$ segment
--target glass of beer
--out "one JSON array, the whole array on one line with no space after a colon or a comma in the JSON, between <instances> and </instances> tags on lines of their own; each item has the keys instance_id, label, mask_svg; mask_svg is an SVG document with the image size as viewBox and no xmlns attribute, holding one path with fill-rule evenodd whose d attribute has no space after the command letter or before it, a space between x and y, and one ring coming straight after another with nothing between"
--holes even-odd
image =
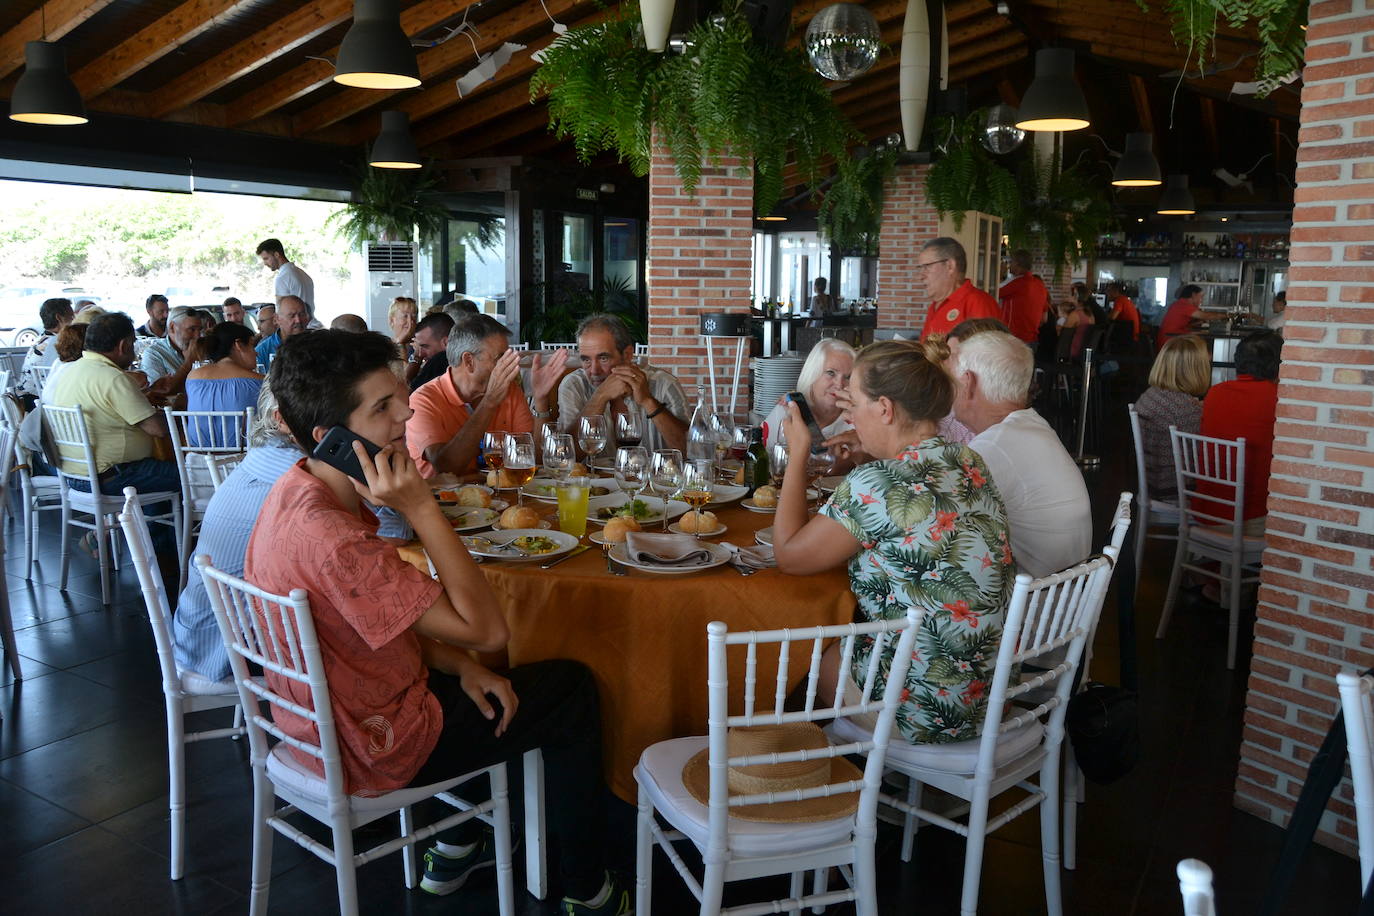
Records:
<instances>
[{"instance_id":1,"label":"glass of beer","mask_svg":"<svg viewBox=\"0 0 1374 916\"><path fill-rule=\"evenodd\" d=\"M523 505L523 488L536 475L536 456L533 436L529 433L507 434L506 440L504 468L509 479L517 490L517 505Z\"/></svg>"},{"instance_id":2,"label":"glass of beer","mask_svg":"<svg viewBox=\"0 0 1374 916\"><path fill-rule=\"evenodd\" d=\"M678 497L693 508L697 531L696 537L700 539L700 510L713 499L713 484L715 472L714 462L710 459L694 458L689 460L683 465L682 482Z\"/></svg>"}]
</instances>

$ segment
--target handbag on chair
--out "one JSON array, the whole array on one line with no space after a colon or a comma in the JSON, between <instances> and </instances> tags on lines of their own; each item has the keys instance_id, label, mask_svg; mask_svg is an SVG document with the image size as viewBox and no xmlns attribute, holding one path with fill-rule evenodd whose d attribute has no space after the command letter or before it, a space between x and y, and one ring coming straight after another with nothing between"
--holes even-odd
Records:
<instances>
[{"instance_id":1,"label":"handbag on chair","mask_svg":"<svg viewBox=\"0 0 1374 916\"><path fill-rule=\"evenodd\" d=\"M1065 718L1065 728L1073 748L1074 758L1085 777L1098 785L1106 785L1118 780L1132 771L1140 759L1141 751L1138 697L1135 691L1091 681L1086 688L1076 692L1070 697Z\"/></svg>"}]
</instances>

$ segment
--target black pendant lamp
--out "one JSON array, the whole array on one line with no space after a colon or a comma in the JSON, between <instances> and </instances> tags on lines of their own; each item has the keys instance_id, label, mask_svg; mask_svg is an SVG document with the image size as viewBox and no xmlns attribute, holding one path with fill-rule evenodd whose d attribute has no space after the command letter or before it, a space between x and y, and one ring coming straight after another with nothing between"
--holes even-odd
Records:
<instances>
[{"instance_id":1,"label":"black pendant lamp","mask_svg":"<svg viewBox=\"0 0 1374 916\"><path fill-rule=\"evenodd\" d=\"M1035 77L1023 98L1016 127L1028 131L1065 131L1083 129L1090 125L1090 117L1086 99L1074 76L1074 52L1068 49L1053 48L1036 51Z\"/></svg>"},{"instance_id":2,"label":"black pendant lamp","mask_svg":"<svg viewBox=\"0 0 1374 916\"><path fill-rule=\"evenodd\" d=\"M1111 184L1118 187L1154 187L1162 184L1161 170L1152 152L1152 135L1146 131L1127 134L1125 150L1115 169Z\"/></svg>"},{"instance_id":3,"label":"black pendant lamp","mask_svg":"<svg viewBox=\"0 0 1374 916\"><path fill-rule=\"evenodd\" d=\"M372 148L368 163L373 167L393 169L418 169L422 167L419 152L409 128L409 117L406 112L395 110L381 112L381 131Z\"/></svg>"},{"instance_id":4,"label":"black pendant lamp","mask_svg":"<svg viewBox=\"0 0 1374 916\"><path fill-rule=\"evenodd\" d=\"M1156 212L1161 215L1190 215L1196 212L1194 201L1188 187L1188 176L1184 174L1169 174L1166 187L1160 198Z\"/></svg>"},{"instance_id":5,"label":"black pendant lamp","mask_svg":"<svg viewBox=\"0 0 1374 916\"><path fill-rule=\"evenodd\" d=\"M409 39L401 28L398 0L355 0L353 23L343 39L336 61L335 82L359 88L393 90L414 88L421 84L415 53Z\"/></svg>"},{"instance_id":6,"label":"black pendant lamp","mask_svg":"<svg viewBox=\"0 0 1374 916\"><path fill-rule=\"evenodd\" d=\"M25 70L16 83L11 95L9 116L12 120L27 123L51 125L74 125L88 123L87 112L78 90L67 74L64 51L58 44L44 41L29 41L25 47Z\"/></svg>"}]
</instances>

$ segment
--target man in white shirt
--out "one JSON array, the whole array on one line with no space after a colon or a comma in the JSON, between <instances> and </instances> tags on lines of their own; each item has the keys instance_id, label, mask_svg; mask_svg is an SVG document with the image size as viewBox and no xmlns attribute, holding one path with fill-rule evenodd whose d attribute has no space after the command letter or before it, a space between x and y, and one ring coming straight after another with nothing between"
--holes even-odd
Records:
<instances>
[{"instance_id":1,"label":"man in white shirt","mask_svg":"<svg viewBox=\"0 0 1374 916\"><path fill-rule=\"evenodd\" d=\"M1003 499L1010 524L1011 546L1020 572L1039 578L1085 560L1091 553L1092 523L1090 502L1082 474L1050 426L1026 402L1035 363L1031 350L1013 335L1003 332L985 332L963 340L954 367L956 386L954 410L956 418L976 434L968 446L982 456Z\"/></svg>"},{"instance_id":2,"label":"man in white shirt","mask_svg":"<svg viewBox=\"0 0 1374 916\"><path fill-rule=\"evenodd\" d=\"M276 273L274 288L274 296L279 306L284 296L296 296L313 308L315 302L313 280L298 266L287 259L281 242L274 238L269 238L260 243L256 251L263 264Z\"/></svg>"}]
</instances>

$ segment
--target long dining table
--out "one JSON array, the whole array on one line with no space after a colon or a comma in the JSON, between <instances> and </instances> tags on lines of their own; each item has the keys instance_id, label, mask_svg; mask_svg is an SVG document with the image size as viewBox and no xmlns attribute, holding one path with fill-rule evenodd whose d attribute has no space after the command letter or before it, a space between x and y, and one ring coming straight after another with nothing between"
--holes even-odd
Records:
<instances>
[{"instance_id":1,"label":"long dining table","mask_svg":"<svg viewBox=\"0 0 1374 916\"><path fill-rule=\"evenodd\" d=\"M511 666L555 658L580 660L592 670L600 692L604 765L607 784L617 796L633 804L637 794L633 770L644 748L667 738L706 734L707 721L707 623L719 620L733 630L799 628L848 623L853 619L855 604L844 568L807 576L789 576L772 567L745 577L730 564L684 575L653 574L631 569L624 576L611 573L601 549L595 547L545 570L536 562L482 561L483 573L500 600L511 630L506 657ZM711 508L728 530L707 540L745 546L755 544L755 532L772 525L774 515L752 512L735 503ZM760 702L772 702L774 674L760 663ZM401 550L413 564L428 571L428 562L417 541ZM795 660L789 670L789 686L795 686L806 675L806 660ZM743 677L743 652L730 664L732 684ZM555 520L554 507L545 505L544 516Z\"/></svg>"}]
</instances>

